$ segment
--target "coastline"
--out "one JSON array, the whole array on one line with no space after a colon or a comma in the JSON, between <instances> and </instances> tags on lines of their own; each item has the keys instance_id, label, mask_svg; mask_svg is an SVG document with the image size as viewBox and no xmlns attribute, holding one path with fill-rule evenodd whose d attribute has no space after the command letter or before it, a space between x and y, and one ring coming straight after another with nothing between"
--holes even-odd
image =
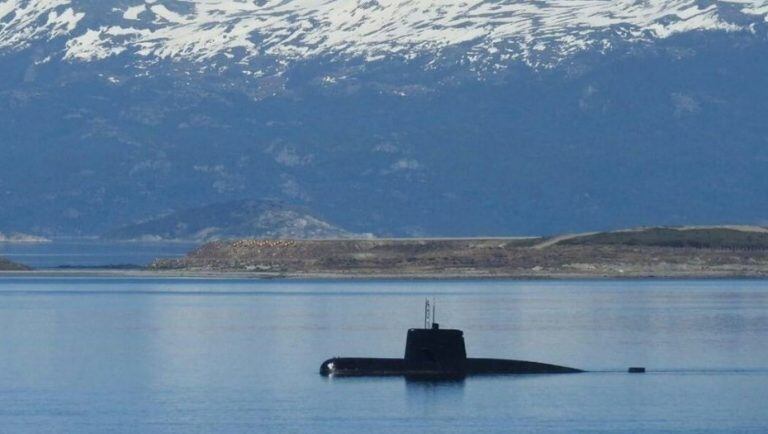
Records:
<instances>
[{"instance_id":1,"label":"coastline","mask_svg":"<svg viewBox=\"0 0 768 434\"><path fill-rule=\"evenodd\" d=\"M240 280L328 280L389 280L393 281L410 280L416 281L423 280L534 280L538 281L591 280L724 280L728 279L751 280L768 280L768 273L730 273L717 271L692 273L639 273L603 274L579 273L506 273L460 272L426 273L320 273L315 272L299 273L281 273L234 271L194 270L148 270L90 269L64 270L39 269L22 271L0 271L0 279L33 278L54 278L165 279Z\"/></svg>"},{"instance_id":2,"label":"coastline","mask_svg":"<svg viewBox=\"0 0 768 434\"><path fill-rule=\"evenodd\" d=\"M58 267L46 264L29 267L6 260L0 277L22 278L26 277L53 278L80 277L113 278L163 278L283 280L588 280L697 279L768 279L768 230L730 227L711 228L657 228L557 236L548 238L456 238L277 240L249 239L211 242L195 248L183 256L158 258L164 251L151 251L154 259L151 263L115 260L103 265L70 265Z\"/></svg>"}]
</instances>

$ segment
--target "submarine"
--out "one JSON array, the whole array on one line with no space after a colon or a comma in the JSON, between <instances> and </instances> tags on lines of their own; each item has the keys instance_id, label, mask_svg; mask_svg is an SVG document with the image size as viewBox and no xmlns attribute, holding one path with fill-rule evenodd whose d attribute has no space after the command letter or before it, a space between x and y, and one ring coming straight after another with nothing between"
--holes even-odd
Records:
<instances>
[{"instance_id":1,"label":"submarine","mask_svg":"<svg viewBox=\"0 0 768 434\"><path fill-rule=\"evenodd\" d=\"M580 373L585 371L574 368L544 363L518 360L467 357L463 331L455 329L441 329L439 324L430 319L434 319L434 303L430 312L429 300L425 306L425 328L408 329L404 358L370 358L336 357L324 361L320 368L320 374L329 377L401 376L410 378L459 379L472 375L555 374Z\"/></svg>"}]
</instances>

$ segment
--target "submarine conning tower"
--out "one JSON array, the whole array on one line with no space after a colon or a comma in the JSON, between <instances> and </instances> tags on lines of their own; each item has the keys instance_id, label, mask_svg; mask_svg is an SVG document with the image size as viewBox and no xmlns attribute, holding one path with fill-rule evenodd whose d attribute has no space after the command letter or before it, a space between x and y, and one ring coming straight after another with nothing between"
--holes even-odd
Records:
<instances>
[{"instance_id":1,"label":"submarine conning tower","mask_svg":"<svg viewBox=\"0 0 768 434\"><path fill-rule=\"evenodd\" d=\"M406 363L421 364L437 364L444 368L450 368L463 369L467 359L465 343L462 330L440 329L438 323L432 323L432 327L425 329L408 329L404 359Z\"/></svg>"}]
</instances>

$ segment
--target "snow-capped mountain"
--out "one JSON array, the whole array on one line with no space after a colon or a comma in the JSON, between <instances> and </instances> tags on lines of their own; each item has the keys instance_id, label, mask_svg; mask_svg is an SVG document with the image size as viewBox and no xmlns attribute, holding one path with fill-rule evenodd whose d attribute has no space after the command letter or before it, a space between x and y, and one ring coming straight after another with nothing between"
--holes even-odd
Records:
<instances>
[{"instance_id":1,"label":"snow-capped mountain","mask_svg":"<svg viewBox=\"0 0 768 434\"><path fill-rule=\"evenodd\" d=\"M351 232L385 236L535 235L640 226L767 223L768 203L768 0L88 0L0 0L0 229L40 235L98 235L166 215L204 210L209 204L275 200ZM279 215L281 224L304 219Z\"/></svg>"},{"instance_id":2,"label":"snow-capped mountain","mask_svg":"<svg viewBox=\"0 0 768 434\"><path fill-rule=\"evenodd\" d=\"M362 58L371 61L394 55L410 58L427 54L439 58L444 50L461 46L463 62L487 64L494 68L503 67L511 61L520 60L534 66L550 66L578 52L589 49L608 50L618 42L643 42L691 31L751 31L768 16L768 0L739 0L717 1L681 0L288 0L1 0L0 5L0 48L7 50L23 49L36 41L64 40L64 46L52 55L73 61L95 61L127 53L149 62L165 59L209 63L214 59L229 59L245 65L266 57L288 61L321 56Z\"/></svg>"}]
</instances>

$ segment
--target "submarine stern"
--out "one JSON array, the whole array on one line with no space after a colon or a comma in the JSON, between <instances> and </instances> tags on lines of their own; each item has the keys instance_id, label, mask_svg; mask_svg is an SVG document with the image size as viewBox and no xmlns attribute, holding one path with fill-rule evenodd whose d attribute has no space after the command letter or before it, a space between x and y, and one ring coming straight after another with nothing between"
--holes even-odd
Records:
<instances>
[{"instance_id":1,"label":"submarine stern","mask_svg":"<svg viewBox=\"0 0 768 434\"><path fill-rule=\"evenodd\" d=\"M585 371L579 369L551 364L518 360L481 358L468 358L466 362L466 371L468 375L494 375L515 374L519 375L532 374L558 374L581 373Z\"/></svg>"}]
</instances>

